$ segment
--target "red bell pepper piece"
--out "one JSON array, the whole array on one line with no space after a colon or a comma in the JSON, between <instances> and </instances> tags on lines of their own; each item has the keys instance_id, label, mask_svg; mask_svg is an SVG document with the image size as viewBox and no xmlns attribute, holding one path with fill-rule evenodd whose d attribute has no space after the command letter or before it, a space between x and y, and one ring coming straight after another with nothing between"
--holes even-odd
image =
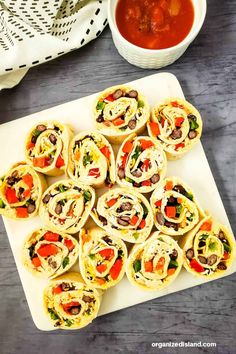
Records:
<instances>
[{"instance_id":1,"label":"red bell pepper piece","mask_svg":"<svg viewBox=\"0 0 236 354\"><path fill-rule=\"evenodd\" d=\"M59 155L56 162L56 167L59 168L60 168L65 165L64 159L60 156L62 155Z\"/></svg>"},{"instance_id":2,"label":"red bell pepper piece","mask_svg":"<svg viewBox=\"0 0 236 354\"><path fill-rule=\"evenodd\" d=\"M177 101L173 101L172 103L171 101L172 107L180 108L184 108L183 105L179 104Z\"/></svg>"},{"instance_id":3,"label":"red bell pepper piece","mask_svg":"<svg viewBox=\"0 0 236 354\"><path fill-rule=\"evenodd\" d=\"M139 218L135 215L133 215L130 221L130 223L132 226L136 225L137 222Z\"/></svg>"},{"instance_id":4,"label":"red bell pepper piece","mask_svg":"<svg viewBox=\"0 0 236 354\"><path fill-rule=\"evenodd\" d=\"M22 176L22 179L25 184L30 188L28 189L32 189L33 185L33 178L31 174L27 173L26 175Z\"/></svg>"},{"instance_id":5,"label":"red bell pepper piece","mask_svg":"<svg viewBox=\"0 0 236 354\"><path fill-rule=\"evenodd\" d=\"M73 244L72 240L68 239L65 239L64 242L65 246L67 247L69 251L72 251L75 247L74 242Z\"/></svg>"},{"instance_id":6,"label":"red bell pepper piece","mask_svg":"<svg viewBox=\"0 0 236 354\"><path fill-rule=\"evenodd\" d=\"M57 254L59 250L57 246L53 244L45 244L47 245L43 245L38 249L37 253L42 257L46 257L51 256Z\"/></svg>"},{"instance_id":7,"label":"red bell pepper piece","mask_svg":"<svg viewBox=\"0 0 236 354\"><path fill-rule=\"evenodd\" d=\"M184 118L180 117L176 117L178 118L175 118L175 125L176 127L180 127L184 121Z\"/></svg>"},{"instance_id":8,"label":"red bell pepper piece","mask_svg":"<svg viewBox=\"0 0 236 354\"><path fill-rule=\"evenodd\" d=\"M154 144L153 142L149 140L145 140L141 139L140 141L142 150L148 149L149 148L155 145Z\"/></svg>"},{"instance_id":9,"label":"red bell pepper piece","mask_svg":"<svg viewBox=\"0 0 236 354\"><path fill-rule=\"evenodd\" d=\"M55 289L54 287L52 291L54 295L55 293L55 295L58 294L59 294L64 291L62 290L61 285L59 285L55 287Z\"/></svg>"},{"instance_id":10,"label":"red bell pepper piece","mask_svg":"<svg viewBox=\"0 0 236 354\"><path fill-rule=\"evenodd\" d=\"M205 222L201 225L200 230L205 231L210 231L212 227L212 221L207 221Z\"/></svg>"},{"instance_id":11,"label":"red bell pepper piece","mask_svg":"<svg viewBox=\"0 0 236 354\"><path fill-rule=\"evenodd\" d=\"M44 240L51 242L57 242L59 239L59 234L48 231L48 233L47 231L44 235Z\"/></svg>"},{"instance_id":12,"label":"red bell pepper piece","mask_svg":"<svg viewBox=\"0 0 236 354\"><path fill-rule=\"evenodd\" d=\"M184 148L185 146L185 144L183 143L178 143L180 144L176 144L175 149L176 150L178 150L180 148Z\"/></svg>"},{"instance_id":13,"label":"red bell pepper piece","mask_svg":"<svg viewBox=\"0 0 236 354\"><path fill-rule=\"evenodd\" d=\"M118 126L124 123L124 120L120 118L117 118L112 121L113 123L113 125Z\"/></svg>"},{"instance_id":14,"label":"red bell pepper piece","mask_svg":"<svg viewBox=\"0 0 236 354\"><path fill-rule=\"evenodd\" d=\"M112 102L115 101L115 97L114 99L113 94L108 95L105 99L105 100Z\"/></svg>"},{"instance_id":15,"label":"red bell pepper piece","mask_svg":"<svg viewBox=\"0 0 236 354\"><path fill-rule=\"evenodd\" d=\"M151 180L144 180L146 181L142 181L141 185L144 186L151 186L152 182L151 184Z\"/></svg>"},{"instance_id":16,"label":"red bell pepper piece","mask_svg":"<svg viewBox=\"0 0 236 354\"><path fill-rule=\"evenodd\" d=\"M138 228L143 229L145 227L146 223L145 219L142 219L138 227Z\"/></svg>"},{"instance_id":17,"label":"red bell pepper piece","mask_svg":"<svg viewBox=\"0 0 236 354\"><path fill-rule=\"evenodd\" d=\"M16 214L18 218L27 218L28 216L28 212L26 207L20 207L16 208Z\"/></svg>"},{"instance_id":18,"label":"red bell pepper piece","mask_svg":"<svg viewBox=\"0 0 236 354\"><path fill-rule=\"evenodd\" d=\"M107 268L108 267L104 264L100 264L99 266L98 264L96 268L99 273L103 273Z\"/></svg>"},{"instance_id":19,"label":"red bell pepper piece","mask_svg":"<svg viewBox=\"0 0 236 354\"><path fill-rule=\"evenodd\" d=\"M113 206L117 201L117 199L115 198L113 198L106 202L106 204L107 204L109 208Z\"/></svg>"},{"instance_id":20,"label":"red bell pepper piece","mask_svg":"<svg viewBox=\"0 0 236 354\"><path fill-rule=\"evenodd\" d=\"M174 206L167 206L166 205L165 210L167 217L172 218L174 218L176 215L176 207Z\"/></svg>"},{"instance_id":21,"label":"red bell pepper piece","mask_svg":"<svg viewBox=\"0 0 236 354\"><path fill-rule=\"evenodd\" d=\"M154 203L156 207L161 207L162 201L163 200L159 200Z\"/></svg>"},{"instance_id":22,"label":"red bell pepper piece","mask_svg":"<svg viewBox=\"0 0 236 354\"><path fill-rule=\"evenodd\" d=\"M41 168L43 168L49 165L48 162L49 159L46 157L36 157L38 158L33 158L33 166Z\"/></svg>"},{"instance_id":23,"label":"red bell pepper piece","mask_svg":"<svg viewBox=\"0 0 236 354\"><path fill-rule=\"evenodd\" d=\"M100 150L103 155L108 159L110 158L110 154L111 154L110 150L108 146L105 146L100 149Z\"/></svg>"},{"instance_id":24,"label":"red bell pepper piece","mask_svg":"<svg viewBox=\"0 0 236 354\"><path fill-rule=\"evenodd\" d=\"M154 122L150 122L149 125L151 130L153 134L153 135L157 136L161 133L160 132L159 124Z\"/></svg>"},{"instance_id":25,"label":"red bell pepper piece","mask_svg":"<svg viewBox=\"0 0 236 354\"><path fill-rule=\"evenodd\" d=\"M204 267L199 263L198 262L196 259L192 259L190 262L190 267L193 268L196 272L200 272L199 273L204 271Z\"/></svg>"},{"instance_id":26,"label":"red bell pepper piece","mask_svg":"<svg viewBox=\"0 0 236 354\"><path fill-rule=\"evenodd\" d=\"M150 164L150 160L148 159L144 160L144 161L141 168L142 170L147 172Z\"/></svg>"},{"instance_id":27,"label":"red bell pepper piece","mask_svg":"<svg viewBox=\"0 0 236 354\"><path fill-rule=\"evenodd\" d=\"M34 256L36 257L33 257L31 261L32 261L33 265L37 268L37 267L41 266L41 262L38 256Z\"/></svg>"},{"instance_id":28,"label":"red bell pepper piece","mask_svg":"<svg viewBox=\"0 0 236 354\"><path fill-rule=\"evenodd\" d=\"M9 204L17 203L19 200L16 195L16 193L15 189L8 187L7 187L5 191L6 198Z\"/></svg>"},{"instance_id":29,"label":"red bell pepper piece","mask_svg":"<svg viewBox=\"0 0 236 354\"><path fill-rule=\"evenodd\" d=\"M122 151L125 153L130 153L132 151L133 143L132 141L127 141L122 148Z\"/></svg>"},{"instance_id":30,"label":"red bell pepper piece","mask_svg":"<svg viewBox=\"0 0 236 354\"><path fill-rule=\"evenodd\" d=\"M98 252L101 256L107 260L109 260L113 258L114 256L114 250L110 248L105 248L107 249L104 249Z\"/></svg>"},{"instance_id":31,"label":"red bell pepper piece","mask_svg":"<svg viewBox=\"0 0 236 354\"><path fill-rule=\"evenodd\" d=\"M117 279L119 275L122 268L123 263L122 259L118 258L113 265L110 270L110 274L112 279L115 280Z\"/></svg>"},{"instance_id":32,"label":"red bell pepper piece","mask_svg":"<svg viewBox=\"0 0 236 354\"><path fill-rule=\"evenodd\" d=\"M148 261L144 262L145 273L146 272L153 272L153 262L151 261Z\"/></svg>"},{"instance_id":33,"label":"red bell pepper piece","mask_svg":"<svg viewBox=\"0 0 236 354\"><path fill-rule=\"evenodd\" d=\"M96 178L100 177L100 173L99 168L93 168L89 170L88 176L91 176Z\"/></svg>"}]
</instances>

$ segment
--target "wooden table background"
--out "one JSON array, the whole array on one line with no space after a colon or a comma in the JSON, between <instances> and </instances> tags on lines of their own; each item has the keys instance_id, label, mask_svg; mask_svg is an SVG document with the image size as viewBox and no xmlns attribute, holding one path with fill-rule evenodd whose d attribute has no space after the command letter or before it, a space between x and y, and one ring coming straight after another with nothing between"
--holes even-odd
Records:
<instances>
[{"instance_id":1,"label":"wooden table background","mask_svg":"<svg viewBox=\"0 0 236 354\"><path fill-rule=\"evenodd\" d=\"M80 331L66 332L59 331L48 333L37 330L32 320L15 265L3 224L1 219L0 227L0 350L2 354L48 353L52 354L77 353L152 353L156 352L169 353L236 353L236 274L223 279L138 305L100 318L88 327ZM200 34L182 58L172 65L160 71L168 71L176 75L182 86L187 99L193 102L200 110L204 119L204 130L202 141L234 232L236 231L236 72L236 0L227 0L221 1L209 0L207 18ZM119 56L112 42L110 31L107 27L100 37L83 48L43 65L31 69L20 85L10 90L5 90L0 93L0 123L6 122L95 92L112 85L140 78L158 72L143 70L132 66ZM217 348L209 349L164 349L152 348L151 342L188 341L217 342Z\"/></svg>"}]
</instances>

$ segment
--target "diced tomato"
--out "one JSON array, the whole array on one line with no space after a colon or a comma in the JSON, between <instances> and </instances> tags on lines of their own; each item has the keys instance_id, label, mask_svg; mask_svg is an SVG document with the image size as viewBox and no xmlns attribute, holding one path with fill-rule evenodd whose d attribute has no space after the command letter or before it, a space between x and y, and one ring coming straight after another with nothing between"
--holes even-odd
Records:
<instances>
[{"instance_id":1,"label":"diced tomato","mask_svg":"<svg viewBox=\"0 0 236 354\"><path fill-rule=\"evenodd\" d=\"M157 136L161 133L160 132L159 124L154 122L150 122L149 125L151 130L153 134L153 135Z\"/></svg>"},{"instance_id":2,"label":"diced tomato","mask_svg":"<svg viewBox=\"0 0 236 354\"><path fill-rule=\"evenodd\" d=\"M117 118L112 121L113 125L118 126L124 123L124 120L120 118Z\"/></svg>"},{"instance_id":3,"label":"diced tomato","mask_svg":"<svg viewBox=\"0 0 236 354\"><path fill-rule=\"evenodd\" d=\"M185 144L183 143L178 143L180 144L176 144L175 149L176 150L178 150L180 148L184 148L185 146Z\"/></svg>"},{"instance_id":4,"label":"diced tomato","mask_svg":"<svg viewBox=\"0 0 236 354\"><path fill-rule=\"evenodd\" d=\"M114 256L114 250L110 248L105 248L107 249L104 249L98 252L101 256L107 260L109 260L113 258Z\"/></svg>"},{"instance_id":5,"label":"diced tomato","mask_svg":"<svg viewBox=\"0 0 236 354\"><path fill-rule=\"evenodd\" d=\"M176 117L178 118L175 118L175 125L176 127L180 127L184 121L184 118L180 117Z\"/></svg>"},{"instance_id":6,"label":"diced tomato","mask_svg":"<svg viewBox=\"0 0 236 354\"><path fill-rule=\"evenodd\" d=\"M176 268L170 268L167 270L167 274L170 276L174 274L176 270Z\"/></svg>"},{"instance_id":7,"label":"diced tomato","mask_svg":"<svg viewBox=\"0 0 236 354\"><path fill-rule=\"evenodd\" d=\"M15 189L8 187L7 187L5 191L6 198L9 204L17 203L19 201L16 195L16 193Z\"/></svg>"},{"instance_id":8,"label":"diced tomato","mask_svg":"<svg viewBox=\"0 0 236 354\"><path fill-rule=\"evenodd\" d=\"M37 267L41 266L41 262L39 258L40 257L34 256L36 257L33 257L31 261L32 261L33 265L37 268Z\"/></svg>"},{"instance_id":9,"label":"diced tomato","mask_svg":"<svg viewBox=\"0 0 236 354\"><path fill-rule=\"evenodd\" d=\"M22 178L23 182L29 187L30 190L33 186L33 178L31 174L27 173L26 175L22 176Z\"/></svg>"},{"instance_id":10,"label":"diced tomato","mask_svg":"<svg viewBox=\"0 0 236 354\"><path fill-rule=\"evenodd\" d=\"M101 173L100 175L100 171L99 168L93 168L89 170L88 176L91 176L96 178L100 177Z\"/></svg>"},{"instance_id":11,"label":"diced tomato","mask_svg":"<svg viewBox=\"0 0 236 354\"><path fill-rule=\"evenodd\" d=\"M48 233L47 231L44 235L44 240L51 242L57 242L59 239L59 234L48 231Z\"/></svg>"},{"instance_id":12,"label":"diced tomato","mask_svg":"<svg viewBox=\"0 0 236 354\"><path fill-rule=\"evenodd\" d=\"M108 160L110 157L111 152L109 147L107 146L103 146L100 150L103 155L104 155Z\"/></svg>"},{"instance_id":13,"label":"diced tomato","mask_svg":"<svg viewBox=\"0 0 236 354\"><path fill-rule=\"evenodd\" d=\"M106 282L106 280L102 278L96 278L98 284L101 285L105 284Z\"/></svg>"},{"instance_id":14,"label":"diced tomato","mask_svg":"<svg viewBox=\"0 0 236 354\"><path fill-rule=\"evenodd\" d=\"M65 165L64 159L63 159L61 155L59 155L56 162L56 167L59 168L60 168Z\"/></svg>"},{"instance_id":15,"label":"diced tomato","mask_svg":"<svg viewBox=\"0 0 236 354\"><path fill-rule=\"evenodd\" d=\"M156 207L161 207L162 201L163 200L159 200L154 203Z\"/></svg>"},{"instance_id":16,"label":"diced tomato","mask_svg":"<svg viewBox=\"0 0 236 354\"><path fill-rule=\"evenodd\" d=\"M26 145L27 150L29 150L35 146L35 144L30 141L27 143L27 147Z\"/></svg>"},{"instance_id":17,"label":"diced tomato","mask_svg":"<svg viewBox=\"0 0 236 354\"><path fill-rule=\"evenodd\" d=\"M30 196L30 193L31 195L30 189L26 189L23 193L24 198L26 198Z\"/></svg>"},{"instance_id":18,"label":"diced tomato","mask_svg":"<svg viewBox=\"0 0 236 354\"><path fill-rule=\"evenodd\" d=\"M127 141L124 145L122 149L123 152L126 153L130 153L132 149L133 145L133 142L131 141Z\"/></svg>"},{"instance_id":19,"label":"diced tomato","mask_svg":"<svg viewBox=\"0 0 236 354\"><path fill-rule=\"evenodd\" d=\"M16 214L18 218L27 218L28 216L28 212L26 207L20 207L16 208Z\"/></svg>"},{"instance_id":20,"label":"diced tomato","mask_svg":"<svg viewBox=\"0 0 236 354\"><path fill-rule=\"evenodd\" d=\"M206 231L210 231L212 227L212 221L207 221L205 222L201 225L200 230Z\"/></svg>"},{"instance_id":21,"label":"diced tomato","mask_svg":"<svg viewBox=\"0 0 236 354\"><path fill-rule=\"evenodd\" d=\"M105 100L112 102L115 101L115 97L114 99L113 94L108 95L105 99Z\"/></svg>"},{"instance_id":22,"label":"diced tomato","mask_svg":"<svg viewBox=\"0 0 236 354\"><path fill-rule=\"evenodd\" d=\"M165 186L165 190L172 190L173 189L173 185L172 181L167 181Z\"/></svg>"},{"instance_id":23,"label":"diced tomato","mask_svg":"<svg viewBox=\"0 0 236 354\"><path fill-rule=\"evenodd\" d=\"M146 223L145 219L142 219L138 227L138 228L143 229L145 227Z\"/></svg>"},{"instance_id":24,"label":"diced tomato","mask_svg":"<svg viewBox=\"0 0 236 354\"><path fill-rule=\"evenodd\" d=\"M39 157L37 158L33 158L33 166L36 167L43 168L47 166L48 166L48 158L44 157Z\"/></svg>"},{"instance_id":25,"label":"diced tomato","mask_svg":"<svg viewBox=\"0 0 236 354\"><path fill-rule=\"evenodd\" d=\"M164 25L164 14L162 8L158 7L160 6L155 6L152 11L151 17L152 29L154 26L154 30L157 26L157 28Z\"/></svg>"},{"instance_id":26,"label":"diced tomato","mask_svg":"<svg viewBox=\"0 0 236 354\"><path fill-rule=\"evenodd\" d=\"M172 218L174 218L176 215L176 207L174 206L167 206L166 205L165 210L167 217Z\"/></svg>"},{"instance_id":27,"label":"diced tomato","mask_svg":"<svg viewBox=\"0 0 236 354\"><path fill-rule=\"evenodd\" d=\"M177 198L177 200L178 204L182 204L182 199L181 198Z\"/></svg>"},{"instance_id":28,"label":"diced tomato","mask_svg":"<svg viewBox=\"0 0 236 354\"><path fill-rule=\"evenodd\" d=\"M113 198L106 202L106 204L107 204L109 208L113 206L117 201L117 199L115 198Z\"/></svg>"},{"instance_id":29,"label":"diced tomato","mask_svg":"<svg viewBox=\"0 0 236 354\"><path fill-rule=\"evenodd\" d=\"M147 172L150 164L150 160L148 159L144 160L144 161L141 168L142 170Z\"/></svg>"},{"instance_id":30,"label":"diced tomato","mask_svg":"<svg viewBox=\"0 0 236 354\"><path fill-rule=\"evenodd\" d=\"M144 262L145 273L146 272L153 272L153 262L151 261L148 261Z\"/></svg>"},{"instance_id":31,"label":"diced tomato","mask_svg":"<svg viewBox=\"0 0 236 354\"><path fill-rule=\"evenodd\" d=\"M130 221L131 226L132 225L136 225L137 222L139 218L135 215L133 215Z\"/></svg>"},{"instance_id":32,"label":"diced tomato","mask_svg":"<svg viewBox=\"0 0 236 354\"><path fill-rule=\"evenodd\" d=\"M81 153L80 155L80 151L77 150L74 155L74 159L77 161L79 161Z\"/></svg>"},{"instance_id":33,"label":"diced tomato","mask_svg":"<svg viewBox=\"0 0 236 354\"><path fill-rule=\"evenodd\" d=\"M108 267L104 264L101 264L97 265L96 269L99 273L103 273L107 268Z\"/></svg>"},{"instance_id":34,"label":"diced tomato","mask_svg":"<svg viewBox=\"0 0 236 354\"><path fill-rule=\"evenodd\" d=\"M68 239L65 239L64 242L65 246L67 247L69 251L72 251L75 247L74 242L73 244L72 240Z\"/></svg>"},{"instance_id":35,"label":"diced tomato","mask_svg":"<svg viewBox=\"0 0 236 354\"><path fill-rule=\"evenodd\" d=\"M193 268L196 272L200 272L199 273L204 271L204 267L199 263L198 262L196 259L192 259L190 262L190 267Z\"/></svg>"},{"instance_id":36,"label":"diced tomato","mask_svg":"<svg viewBox=\"0 0 236 354\"><path fill-rule=\"evenodd\" d=\"M118 277L122 268L123 262L121 258L118 258L115 262L113 266L111 267L110 272L111 278L114 280L116 280Z\"/></svg>"},{"instance_id":37,"label":"diced tomato","mask_svg":"<svg viewBox=\"0 0 236 354\"><path fill-rule=\"evenodd\" d=\"M151 184L151 180L144 180L146 181L142 181L141 185L144 186L151 186L152 182Z\"/></svg>"},{"instance_id":38,"label":"diced tomato","mask_svg":"<svg viewBox=\"0 0 236 354\"><path fill-rule=\"evenodd\" d=\"M179 104L177 101L173 101L172 103L171 101L172 107L180 108L184 108L183 105Z\"/></svg>"},{"instance_id":39,"label":"diced tomato","mask_svg":"<svg viewBox=\"0 0 236 354\"><path fill-rule=\"evenodd\" d=\"M52 291L54 295L55 293L55 295L58 294L59 294L64 291L62 290L61 285L57 285L59 286L54 287Z\"/></svg>"},{"instance_id":40,"label":"diced tomato","mask_svg":"<svg viewBox=\"0 0 236 354\"><path fill-rule=\"evenodd\" d=\"M160 257L160 258L157 263L156 268L156 270L162 270L164 267L165 262L165 258L164 257Z\"/></svg>"},{"instance_id":41,"label":"diced tomato","mask_svg":"<svg viewBox=\"0 0 236 354\"><path fill-rule=\"evenodd\" d=\"M149 148L155 145L154 144L152 141L148 140L141 139L140 141L142 150L148 149Z\"/></svg>"},{"instance_id":42,"label":"diced tomato","mask_svg":"<svg viewBox=\"0 0 236 354\"><path fill-rule=\"evenodd\" d=\"M57 254L59 250L57 246L53 244L45 244L47 245L42 245L37 251L38 254L42 257L46 257L51 256Z\"/></svg>"}]
</instances>

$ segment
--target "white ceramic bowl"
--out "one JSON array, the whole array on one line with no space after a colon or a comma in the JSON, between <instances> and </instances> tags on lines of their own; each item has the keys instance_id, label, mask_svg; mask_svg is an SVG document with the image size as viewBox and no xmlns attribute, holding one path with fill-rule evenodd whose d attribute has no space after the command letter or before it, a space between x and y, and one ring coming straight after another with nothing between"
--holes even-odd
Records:
<instances>
[{"instance_id":1,"label":"white ceramic bowl","mask_svg":"<svg viewBox=\"0 0 236 354\"><path fill-rule=\"evenodd\" d=\"M186 50L190 44L195 38L199 32L203 24L205 18L206 12L206 0L192 0L194 8L194 22L191 30L185 39L181 42L175 46L169 48L157 50L145 49L132 44L123 37L120 33L117 27L115 17L116 7L118 0L108 0L108 19L111 30L114 43L120 55L126 59L130 63L136 66L143 68L152 69L164 67L171 64L177 60Z\"/></svg>"}]
</instances>

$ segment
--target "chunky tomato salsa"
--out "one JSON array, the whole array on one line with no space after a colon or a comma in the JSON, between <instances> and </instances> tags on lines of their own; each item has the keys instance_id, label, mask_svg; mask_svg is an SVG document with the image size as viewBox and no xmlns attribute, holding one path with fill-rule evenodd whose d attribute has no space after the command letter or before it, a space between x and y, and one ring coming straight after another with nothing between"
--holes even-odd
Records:
<instances>
[{"instance_id":1,"label":"chunky tomato salsa","mask_svg":"<svg viewBox=\"0 0 236 354\"><path fill-rule=\"evenodd\" d=\"M122 36L130 42L140 47L150 49L162 49L174 46L181 42L189 33L193 24L194 18L194 8L191 0L119 0L116 9L116 20L117 26Z\"/></svg>"}]
</instances>

